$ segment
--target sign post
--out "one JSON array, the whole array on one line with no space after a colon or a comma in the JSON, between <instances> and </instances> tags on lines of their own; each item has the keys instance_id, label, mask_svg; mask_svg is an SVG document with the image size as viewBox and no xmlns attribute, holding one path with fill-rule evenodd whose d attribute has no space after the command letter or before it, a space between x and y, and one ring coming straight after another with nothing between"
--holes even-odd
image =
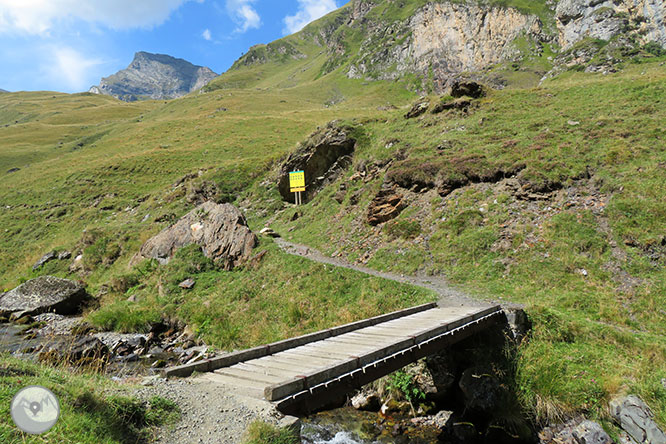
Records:
<instances>
[{"instance_id":1,"label":"sign post","mask_svg":"<svg viewBox=\"0 0 666 444\"><path fill-rule=\"evenodd\" d=\"M295 201L296 205L302 205L302 197L301 193L306 190L305 183L305 175L304 171L295 171L290 173L290 188L291 192L295 193Z\"/></svg>"}]
</instances>

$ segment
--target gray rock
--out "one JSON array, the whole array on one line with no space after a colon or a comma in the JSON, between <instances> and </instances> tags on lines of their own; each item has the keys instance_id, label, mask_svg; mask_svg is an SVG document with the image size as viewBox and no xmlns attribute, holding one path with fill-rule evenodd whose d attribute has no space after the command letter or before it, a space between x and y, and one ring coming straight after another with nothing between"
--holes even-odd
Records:
<instances>
[{"instance_id":1,"label":"gray rock","mask_svg":"<svg viewBox=\"0 0 666 444\"><path fill-rule=\"evenodd\" d=\"M271 228L269 227L264 227L260 232L260 234L266 236L274 238L280 238L281 236Z\"/></svg>"},{"instance_id":2,"label":"gray rock","mask_svg":"<svg viewBox=\"0 0 666 444\"><path fill-rule=\"evenodd\" d=\"M228 204L216 204L212 202L206 202L180 219L176 224L164 230L154 237L150 239L141 247L140 254L146 258L154 258L163 264L167 264L177 250L187 245L194 244L201 246L203 253L225 269L230 270L246 262L251 256L252 250L257 243L257 238L248 227L244 216L235 206Z\"/></svg>"},{"instance_id":3,"label":"gray rock","mask_svg":"<svg viewBox=\"0 0 666 444\"><path fill-rule=\"evenodd\" d=\"M362 391L353 397L351 400L352 407L358 410L367 411L378 411L381 405L380 400L379 394L371 390L370 392Z\"/></svg>"},{"instance_id":4,"label":"gray rock","mask_svg":"<svg viewBox=\"0 0 666 444\"><path fill-rule=\"evenodd\" d=\"M430 105L429 101L423 101L417 103L413 105L411 109L404 115L405 119L409 119L418 117L425 113L428 109Z\"/></svg>"},{"instance_id":5,"label":"gray rock","mask_svg":"<svg viewBox=\"0 0 666 444\"><path fill-rule=\"evenodd\" d=\"M58 260L66 260L71 258L71 252L67 251L63 251L58 254Z\"/></svg>"},{"instance_id":6,"label":"gray rock","mask_svg":"<svg viewBox=\"0 0 666 444\"><path fill-rule=\"evenodd\" d=\"M218 75L208 68L194 65L184 60L161 54L153 54L145 52L137 52L131 64L125 69L111 76L102 79L99 86L94 86L90 89L90 93L110 95L125 101L132 101L144 99L168 99L181 97L193 91L199 90Z\"/></svg>"},{"instance_id":7,"label":"gray rock","mask_svg":"<svg viewBox=\"0 0 666 444\"><path fill-rule=\"evenodd\" d=\"M71 364L79 364L84 360L95 360L108 358L110 352L107 346L100 340L94 337L87 336L76 340L73 344L68 344L64 343L52 346L38 354L38 359L43 362L58 363L63 362Z\"/></svg>"},{"instance_id":8,"label":"gray rock","mask_svg":"<svg viewBox=\"0 0 666 444\"><path fill-rule=\"evenodd\" d=\"M608 40L617 35L625 33L630 23L637 26L635 31L639 39L645 42L650 41L656 42L663 46L666 45L666 28L663 23L666 16L666 4L661 0L561 0L558 4L556 10L556 19L559 32L560 45L566 50L585 38L593 38Z\"/></svg>"},{"instance_id":9,"label":"gray rock","mask_svg":"<svg viewBox=\"0 0 666 444\"><path fill-rule=\"evenodd\" d=\"M179 287L183 289L187 289L188 290L193 288L195 284L195 282L194 280L190 278L191 279L187 279L179 284Z\"/></svg>"},{"instance_id":10,"label":"gray rock","mask_svg":"<svg viewBox=\"0 0 666 444\"><path fill-rule=\"evenodd\" d=\"M281 167L278 188L281 195L285 201L295 203L294 193L290 191L289 173L293 171L305 171L306 190L302 195L304 204L309 201L326 185L333 182L351 163L351 157L356 147L356 140L351 133L353 128L341 125L336 122L331 122L326 127L315 132L291 154Z\"/></svg>"},{"instance_id":11,"label":"gray rock","mask_svg":"<svg viewBox=\"0 0 666 444\"><path fill-rule=\"evenodd\" d=\"M32 268L33 270L34 271L42 267L44 264L57 258L58 256L56 251L51 251L43 256L34 264Z\"/></svg>"},{"instance_id":12,"label":"gray rock","mask_svg":"<svg viewBox=\"0 0 666 444\"><path fill-rule=\"evenodd\" d=\"M634 395L624 397L620 397L613 399L610 403L610 409L611 415L625 432L626 431L638 444L666 444L666 436L653 420L654 415L646 404L638 397Z\"/></svg>"},{"instance_id":13,"label":"gray rock","mask_svg":"<svg viewBox=\"0 0 666 444\"><path fill-rule=\"evenodd\" d=\"M43 276L29 281L6 293L0 297L0 316L6 316L11 314L15 317L20 317L26 315L34 315L49 312L54 312L58 314L69 315L77 313L88 297L84 288L77 283L70 280L47 276Z\"/></svg>"},{"instance_id":14,"label":"gray rock","mask_svg":"<svg viewBox=\"0 0 666 444\"><path fill-rule=\"evenodd\" d=\"M592 421L586 420L579 424L573 431L573 437L578 444L613 444L612 440L609 436L599 424Z\"/></svg>"}]
</instances>

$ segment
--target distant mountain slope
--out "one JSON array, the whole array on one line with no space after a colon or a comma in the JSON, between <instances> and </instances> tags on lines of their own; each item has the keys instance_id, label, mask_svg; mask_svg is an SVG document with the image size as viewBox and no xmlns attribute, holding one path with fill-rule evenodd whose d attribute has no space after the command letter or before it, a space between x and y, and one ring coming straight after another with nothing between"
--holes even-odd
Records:
<instances>
[{"instance_id":1,"label":"distant mountain slope","mask_svg":"<svg viewBox=\"0 0 666 444\"><path fill-rule=\"evenodd\" d=\"M660 0L618 0L614 1L562 0L558 2L542 0L461 0L451 1L405 0L398 2L383 0L353 0L338 10L307 26L300 32L265 45L256 45L235 63L230 70L211 83L209 89L244 87L289 87L320 79L332 73L341 78L370 80L389 79L405 79L415 89L445 90L460 76L481 78L498 86L510 84L535 84L554 66L567 61L557 56L580 50L578 43L593 42L614 42L610 49L631 47L640 48L650 42L661 47L666 46L666 5ZM582 64L590 62L603 44L598 44L585 54L584 60L576 53L576 59Z\"/></svg>"},{"instance_id":2,"label":"distant mountain slope","mask_svg":"<svg viewBox=\"0 0 666 444\"><path fill-rule=\"evenodd\" d=\"M3 89L0 89L0 93L7 93L10 92Z\"/></svg>"},{"instance_id":3,"label":"distant mountain slope","mask_svg":"<svg viewBox=\"0 0 666 444\"><path fill-rule=\"evenodd\" d=\"M153 54L145 52L137 52L132 62L127 68L101 80L99 86L93 86L89 91L94 93L110 95L125 101L132 101L144 99L168 99L181 97L204 86L218 75L206 67L194 65L184 60L161 54Z\"/></svg>"}]
</instances>

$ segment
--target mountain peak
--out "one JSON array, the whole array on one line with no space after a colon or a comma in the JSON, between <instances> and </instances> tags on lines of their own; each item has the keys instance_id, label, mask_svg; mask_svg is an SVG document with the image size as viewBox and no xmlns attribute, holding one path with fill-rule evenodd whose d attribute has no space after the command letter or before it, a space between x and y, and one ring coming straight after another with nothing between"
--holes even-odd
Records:
<instances>
[{"instance_id":1,"label":"mountain peak","mask_svg":"<svg viewBox=\"0 0 666 444\"><path fill-rule=\"evenodd\" d=\"M181 97L204 86L218 75L209 68L192 64L186 60L163 54L155 54L142 51L138 51L127 68L111 76L103 78L98 86L93 86L89 91L94 93L110 95L125 101L132 101L144 99L168 99Z\"/></svg>"}]
</instances>

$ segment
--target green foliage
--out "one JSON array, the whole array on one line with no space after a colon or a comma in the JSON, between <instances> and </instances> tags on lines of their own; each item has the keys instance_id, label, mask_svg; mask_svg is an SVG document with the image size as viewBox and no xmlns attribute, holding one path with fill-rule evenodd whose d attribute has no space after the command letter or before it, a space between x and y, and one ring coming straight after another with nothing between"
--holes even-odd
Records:
<instances>
[{"instance_id":1,"label":"green foliage","mask_svg":"<svg viewBox=\"0 0 666 444\"><path fill-rule=\"evenodd\" d=\"M403 371L398 371L390 374L387 388L388 390L395 391L412 404L425 400L426 396L424 392L419 388L414 379L414 375L409 374Z\"/></svg>"},{"instance_id":2,"label":"green foliage","mask_svg":"<svg viewBox=\"0 0 666 444\"><path fill-rule=\"evenodd\" d=\"M299 441L298 436L288 429L280 429L272 425L260 421L256 421L249 426L246 433L246 437L243 442L245 444L297 444Z\"/></svg>"}]
</instances>

